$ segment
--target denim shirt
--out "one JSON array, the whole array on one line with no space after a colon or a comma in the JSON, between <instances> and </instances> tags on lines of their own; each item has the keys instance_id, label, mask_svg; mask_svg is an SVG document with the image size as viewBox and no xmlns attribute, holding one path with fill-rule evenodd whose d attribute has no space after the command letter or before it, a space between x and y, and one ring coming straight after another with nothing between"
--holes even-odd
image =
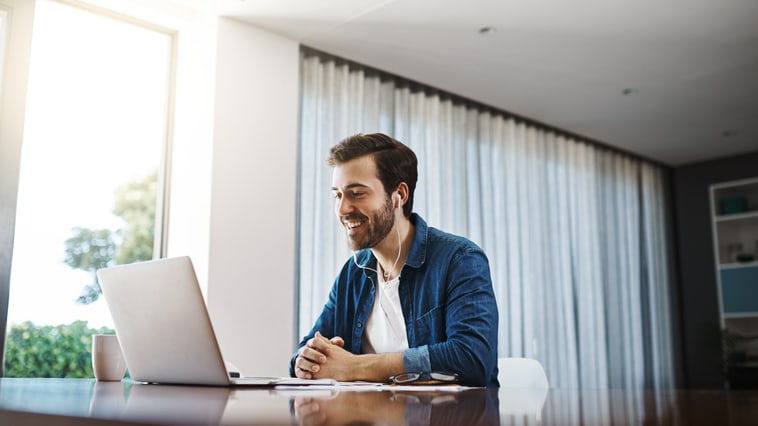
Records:
<instances>
[{"instance_id":1,"label":"denim shirt","mask_svg":"<svg viewBox=\"0 0 758 426\"><path fill-rule=\"evenodd\" d=\"M498 310L492 284L488 260L482 249L469 240L429 227L421 217L414 213L410 219L415 227L415 234L409 254L400 276L399 293L409 346L403 353L404 371L442 371L459 373L462 385L497 387ZM355 354L360 354L364 327L374 302L376 274L357 267L351 257L343 266L334 283L327 302L313 328L300 342L298 350L318 331L327 338L339 336L345 340L344 348ZM376 259L368 248L355 254L358 264L376 269ZM297 350L290 362L290 374L294 376L294 362L297 356Z\"/></svg>"}]
</instances>

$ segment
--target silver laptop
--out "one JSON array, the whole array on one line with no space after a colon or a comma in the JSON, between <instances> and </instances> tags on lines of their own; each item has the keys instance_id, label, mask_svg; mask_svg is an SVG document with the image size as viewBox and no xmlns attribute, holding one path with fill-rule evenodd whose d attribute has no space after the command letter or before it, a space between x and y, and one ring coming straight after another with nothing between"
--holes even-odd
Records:
<instances>
[{"instance_id":1,"label":"silver laptop","mask_svg":"<svg viewBox=\"0 0 758 426\"><path fill-rule=\"evenodd\" d=\"M190 257L176 257L128 264L98 270L97 274L101 288L111 314L131 379L139 382L225 386L236 385L271 386L284 385L314 385L337 384L331 380L309 380L285 377L239 377L239 373L228 371L220 350Z\"/></svg>"}]
</instances>

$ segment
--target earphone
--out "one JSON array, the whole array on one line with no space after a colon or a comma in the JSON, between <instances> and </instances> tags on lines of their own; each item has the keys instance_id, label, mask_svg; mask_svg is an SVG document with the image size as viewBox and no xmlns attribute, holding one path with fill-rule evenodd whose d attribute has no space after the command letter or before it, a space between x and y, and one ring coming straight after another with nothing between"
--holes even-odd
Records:
<instances>
[{"instance_id":1,"label":"earphone","mask_svg":"<svg viewBox=\"0 0 758 426\"><path fill-rule=\"evenodd\" d=\"M395 226L396 231L398 240L398 252L397 257L390 270L384 272L384 280L388 282L392 273L395 269L398 263L401 256L402 250L402 245L399 227ZM372 271L379 275L379 271L375 269L365 266L359 264L356 257L357 253L355 250L352 257L355 265L359 268ZM395 204L394 208L399 208L402 200L402 196L398 192L397 197L397 204ZM399 276L395 278L399 278Z\"/></svg>"},{"instance_id":2,"label":"earphone","mask_svg":"<svg viewBox=\"0 0 758 426\"><path fill-rule=\"evenodd\" d=\"M397 235L398 241L398 253L397 257L390 270L384 272L384 277L385 281L389 281L391 274L395 269L401 256L402 250L402 245L399 228L395 227ZM352 257L355 265L359 268L372 271L378 275L379 275L379 271L375 269L365 266L358 264L357 257L357 251L353 251L353 255ZM399 279L399 275L395 278ZM378 259L377 262L378 265Z\"/></svg>"}]
</instances>

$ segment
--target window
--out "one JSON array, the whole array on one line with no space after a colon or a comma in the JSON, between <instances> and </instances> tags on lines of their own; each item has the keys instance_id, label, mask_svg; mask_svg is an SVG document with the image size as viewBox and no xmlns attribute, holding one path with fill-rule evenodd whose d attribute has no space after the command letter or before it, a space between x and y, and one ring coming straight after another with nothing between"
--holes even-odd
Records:
<instances>
[{"instance_id":1,"label":"window","mask_svg":"<svg viewBox=\"0 0 758 426\"><path fill-rule=\"evenodd\" d=\"M110 315L96 283L95 270L102 266L160 257L162 228L162 187L167 149L172 35L55 1L38 0L35 12L24 136L22 147L8 311L8 325L4 370L4 376L82 377L91 372L89 361L79 359L87 351L89 334L94 330L112 327ZM65 355L62 362L44 362L44 369L33 363L29 335L45 343L33 350Z\"/></svg>"}]
</instances>

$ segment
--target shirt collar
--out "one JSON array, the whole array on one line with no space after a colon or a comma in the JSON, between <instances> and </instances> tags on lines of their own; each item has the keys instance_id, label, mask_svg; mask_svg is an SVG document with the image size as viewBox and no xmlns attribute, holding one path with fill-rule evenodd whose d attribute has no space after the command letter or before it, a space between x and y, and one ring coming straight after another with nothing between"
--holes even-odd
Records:
<instances>
[{"instance_id":1,"label":"shirt collar","mask_svg":"<svg viewBox=\"0 0 758 426\"><path fill-rule=\"evenodd\" d=\"M406 260L406 265L416 268L421 267L425 262L427 250L428 230L427 222L416 213L412 213L410 219L415 228L415 232L410 251Z\"/></svg>"}]
</instances>

